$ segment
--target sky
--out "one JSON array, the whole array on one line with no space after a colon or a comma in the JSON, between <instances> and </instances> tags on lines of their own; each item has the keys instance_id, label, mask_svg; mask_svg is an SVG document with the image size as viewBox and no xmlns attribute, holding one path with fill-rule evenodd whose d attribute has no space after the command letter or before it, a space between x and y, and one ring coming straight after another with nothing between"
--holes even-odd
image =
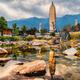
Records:
<instances>
[{"instance_id":1,"label":"sky","mask_svg":"<svg viewBox=\"0 0 80 80\"><path fill-rule=\"evenodd\" d=\"M80 0L4 0L0 0L0 16L4 16L7 20L12 20L24 18L35 17L44 18L48 18L49 16L49 8L51 4L52 1L53 1L54 4L56 8L57 17L63 17L61 16L72 14L72 15L75 14L80 14Z\"/></svg>"}]
</instances>

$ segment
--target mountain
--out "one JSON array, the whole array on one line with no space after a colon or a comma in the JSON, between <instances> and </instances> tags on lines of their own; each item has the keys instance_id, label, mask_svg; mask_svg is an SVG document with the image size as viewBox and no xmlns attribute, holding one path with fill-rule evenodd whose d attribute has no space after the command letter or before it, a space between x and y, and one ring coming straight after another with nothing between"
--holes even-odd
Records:
<instances>
[{"instance_id":1,"label":"mountain","mask_svg":"<svg viewBox=\"0 0 80 80\"><path fill-rule=\"evenodd\" d=\"M8 25L11 29L13 23L17 23L17 26L21 28L23 26L21 25L26 25L28 29L33 27L37 27L35 28L39 29L39 24L42 23L42 27L47 29L48 31L49 29L49 18L43 18L31 17L33 18L28 18L17 20L8 21ZM62 17L57 17L56 22L56 27L57 31L62 29L67 25L71 25L71 26L75 24L75 20L77 17L79 24L80 22L80 14L76 15L66 15Z\"/></svg>"},{"instance_id":2,"label":"mountain","mask_svg":"<svg viewBox=\"0 0 80 80\"><path fill-rule=\"evenodd\" d=\"M43 18L31 17L33 18L23 19L18 20L8 21L8 26L11 27L12 27L13 22L14 23L17 23L17 26L21 28L23 25L26 25L28 29L34 27L36 27L38 30L39 28L40 23L42 23L42 27L47 28L45 29L49 30L49 19L47 18Z\"/></svg>"}]
</instances>

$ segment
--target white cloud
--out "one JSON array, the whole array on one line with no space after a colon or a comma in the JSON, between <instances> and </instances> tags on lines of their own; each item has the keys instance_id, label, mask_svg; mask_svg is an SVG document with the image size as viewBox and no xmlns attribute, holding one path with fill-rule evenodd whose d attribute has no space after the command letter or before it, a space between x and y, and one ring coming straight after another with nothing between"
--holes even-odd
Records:
<instances>
[{"instance_id":1,"label":"white cloud","mask_svg":"<svg viewBox=\"0 0 80 80\"><path fill-rule=\"evenodd\" d=\"M49 8L52 0L0 0L0 16L3 16L9 20L15 19L26 18L35 16L36 17L49 17ZM55 0L54 3L56 7L56 10L57 16L62 16L68 14L80 14L80 0L75 0L77 1L71 0Z\"/></svg>"}]
</instances>

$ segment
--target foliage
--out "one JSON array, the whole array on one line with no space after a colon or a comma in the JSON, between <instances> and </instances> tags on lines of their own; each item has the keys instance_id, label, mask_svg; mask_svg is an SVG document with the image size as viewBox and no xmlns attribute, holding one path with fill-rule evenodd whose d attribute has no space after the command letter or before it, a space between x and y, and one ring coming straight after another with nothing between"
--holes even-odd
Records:
<instances>
[{"instance_id":1,"label":"foliage","mask_svg":"<svg viewBox=\"0 0 80 80\"><path fill-rule=\"evenodd\" d=\"M41 48L41 52L46 52L47 50L47 48L43 46Z\"/></svg>"},{"instance_id":2,"label":"foliage","mask_svg":"<svg viewBox=\"0 0 80 80\"><path fill-rule=\"evenodd\" d=\"M72 26L72 30L74 33L75 29L75 26Z\"/></svg>"},{"instance_id":3,"label":"foliage","mask_svg":"<svg viewBox=\"0 0 80 80\"><path fill-rule=\"evenodd\" d=\"M13 25L13 29L16 29L17 25L15 22Z\"/></svg>"},{"instance_id":4,"label":"foliage","mask_svg":"<svg viewBox=\"0 0 80 80\"><path fill-rule=\"evenodd\" d=\"M21 40L21 37L17 36L0 36L0 40L3 41L17 41Z\"/></svg>"},{"instance_id":5,"label":"foliage","mask_svg":"<svg viewBox=\"0 0 80 80\"><path fill-rule=\"evenodd\" d=\"M20 36L12 36L11 39L13 41L18 41L22 39Z\"/></svg>"},{"instance_id":6,"label":"foliage","mask_svg":"<svg viewBox=\"0 0 80 80\"><path fill-rule=\"evenodd\" d=\"M53 32L49 34L51 35L49 36L55 36L55 32Z\"/></svg>"},{"instance_id":7,"label":"foliage","mask_svg":"<svg viewBox=\"0 0 80 80\"><path fill-rule=\"evenodd\" d=\"M47 31L45 28L44 28L43 27L40 31L42 36L43 35L48 32Z\"/></svg>"},{"instance_id":8,"label":"foliage","mask_svg":"<svg viewBox=\"0 0 80 80\"><path fill-rule=\"evenodd\" d=\"M13 35L18 36L19 34L19 28L18 28L16 23L14 23L13 26Z\"/></svg>"},{"instance_id":9,"label":"foliage","mask_svg":"<svg viewBox=\"0 0 80 80\"><path fill-rule=\"evenodd\" d=\"M34 34L38 31L37 30L34 26L34 28L32 28L28 30L27 29L27 34L34 35L36 35Z\"/></svg>"},{"instance_id":10,"label":"foliage","mask_svg":"<svg viewBox=\"0 0 80 80\"><path fill-rule=\"evenodd\" d=\"M15 33L17 37L19 34L19 29L18 27L15 29Z\"/></svg>"},{"instance_id":11,"label":"foliage","mask_svg":"<svg viewBox=\"0 0 80 80\"><path fill-rule=\"evenodd\" d=\"M43 39L43 36L41 36L39 37L35 38L41 40Z\"/></svg>"},{"instance_id":12,"label":"foliage","mask_svg":"<svg viewBox=\"0 0 80 80\"><path fill-rule=\"evenodd\" d=\"M23 45L19 47L19 50L23 52L36 52L36 49L31 46L30 48L29 45Z\"/></svg>"},{"instance_id":13,"label":"foliage","mask_svg":"<svg viewBox=\"0 0 80 80\"><path fill-rule=\"evenodd\" d=\"M24 40L31 41L36 37L33 36L28 36L24 38Z\"/></svg>"},{"instance_id":14,"label":"foliage","mask_svg":"<svg viewBox=\"0 0 80 80\"><path fill-rule=\"evenodd\" d=\"M70 35L71 35L71 39L80 39L80 32L71 32Z\"/></svg>"},{"instance_id":15,"label":"foliage","mask_svg":"<svg viewBox=\"0 0 80 80\"><path fill-rule=\"evenodd\" d=\"M7 22L5 18L1 16L0 19L0 28L1 36L3 36L3 30L6 29L7 29Z\"/></svg>"},{"instance_id":16,"label":"foliage","mask_svg":"<svg viewBox=\"0 0 80 80\"><path fill-rule=\"evenodd\" d=\"M31 52L36 53L37 50L34 48L27 48L26 52Z\"/></svg>"},{"instance_id":17,"label":"foliage","mask_svg":"<svg viewBox=\"0 0 80 80\"><path fill-rule=\"evenodd\" d=\"M21 29L22 29L22 33L25 34L27 29L25 25L23 25Z\"/></svg>"}]
</instances>

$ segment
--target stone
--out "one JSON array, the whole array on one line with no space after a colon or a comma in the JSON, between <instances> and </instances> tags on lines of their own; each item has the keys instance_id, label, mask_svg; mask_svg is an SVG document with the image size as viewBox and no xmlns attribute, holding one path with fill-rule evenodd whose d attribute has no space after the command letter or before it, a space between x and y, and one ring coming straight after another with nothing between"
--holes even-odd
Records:
<instances>
[{"instance_id":1,"label":"stone","mask_svg":"<svg viewBox=\"0 0 80 80\"><path fill-rule=\"evenodd\" d=\"M68 67L66 65L62 64L57 64L56 67L55 75L57 75L61 76L65 74L66 74L67 70L68 72Z\"/></svg>"},{"instance_id":2,"label":"stone","mask_svg":"<svg viewBox=\"0 0 80 80\"><path fill-rule=\"evenodd\" d=\"M0 62L6 62L11 60L11 58L0 58Z\"/></svg>"},{"instance_id":3,"label":"stone","mask_svg":"<svg viewBox=\"0 0 80 80\"><path fill-rule=\"evenodd\" d=\"M75 48L72 48L65 50L63 53L67 54L69 56L73 56L78 52Z\"/></svg>"},{"instance_id":4,"label":"stone","mask_svg":"<svg viewBox=\"0 0 80 80\"><path fill-rule=\"evenodd\" d=\"M20 61L16 61L10 60L12 61L7 62L5 66L3 67L1 68L3 69L0 68L1 69L0 74L0 80L14 80L12 79L17 80L45 80L38 75L37 77L37 75L33 76L30 76L33 71L35 74L35 72L39 72L37 73L40 74L44 73L40 71L44 71L46 68L46 64L44 60L38 60L31 62L26 62L22 64L21 63ZM31 73L30 74L25 75L23 75L27 73ZM26 75L30 75L28 76ZM20 64L21 64L21 65L20 66ZM2 73L1 74L1 72L2 72ZM41 72L42 73L40 73L40 72Z\"/></svg>"},{"instance_id":5,"label":"stone","mask_svg":"<svg viewBox=\"0 0 80 80\"><path fill-rule=\"evenodd\" d=\"M46 70L46 64L44 60L36 60L32 62L25 62L25 63L23 63L19 61L14 61L14 60L12 60L7 62L4 67L0 67L0 80L4 78L6 78L6 79L3 80L7 80L7 78L9 78L9 76L12 78L11 76L17 75L15 74L24 75L24 74L27 74L27 75L24 76L28 76L26 78L28 77L31 78L31 76L34 76L33 73L35 74L35 78L34 79L30 79L30 80L39 80L39 79L36 79L37 76L37 74L38 76L43 76L47 72L45 70ZM41 74L41 75L38 75ZM45 73L43 74L43 73ZM12 80L10 79L10 80ZM29 73L29 74L28 74ZM32 75L31 75L32 74ZM14 78L15 78L15 77ZM22 79L23 80L23 79ZM27 80L27 79L26 79ZM29 79L28 79L29 80ZM42 80L42 79L41 80Z\"/></svg>"},{"instance_id":6,"label":"stone","mask_svg":"<svg viewBox=\"0 0 80 80\"><path fill-rule=\"evenodd\" d=\"M0 54L8 54L8 51L6 49L2 48L0 48Z\"/></svg>"},{"instance_id":7,"label":"stone","mask_svg":"<svg viewBox=\"0 0 80 80\"><path fill-rule=\"evenodd\" d=\"M43 78L33 77L28 77L21 75L10 75L12 76L5 77L0 79L1 80L45 80Z\"/></svg>"},{"instance_id":8,"label":"stone","mask_svg":"<svg viewBox=\"0 0 80 80\"><path fill-rule=\"evenodd\" d=\"M23 74L36 72L42 71L46 70L46 62L43 60L37 60L30 62L26 62L18 68L17 72L19 72L19 74Z\"/></svg>"},{"instance_id":9,"label":"stone","mask_svg":"<svg viewBox=\"0 0 80 80\"><path fill-rule=\"evenodd\" d=\"M7 50L8 54L12 54L12 47L6 47L5 49Z\"/></svg>"},{"instance_id":10,"label":"stone","mask_svg":"<svg viewBox=\"0 0 80 80\"><path fill-rule=\"evenodd\" d=\"M5 65L5 66L0 68L0 79L1 80L1 78L7 77L12 75L10 74L14 72L15 74L16 72L13 71L18 67L20 66L18 64L22 63L19 61L10 60L12 61L8 61Z\"/></svg>"}]
</instances>

